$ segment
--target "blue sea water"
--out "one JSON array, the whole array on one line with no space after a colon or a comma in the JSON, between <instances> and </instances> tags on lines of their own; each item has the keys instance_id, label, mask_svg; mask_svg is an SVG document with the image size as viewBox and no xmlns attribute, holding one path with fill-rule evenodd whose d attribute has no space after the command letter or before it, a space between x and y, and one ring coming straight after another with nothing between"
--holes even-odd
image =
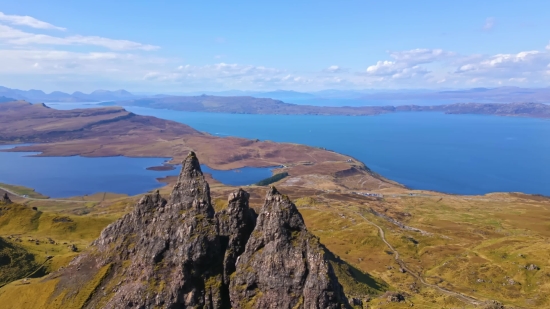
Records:
<instances>
[{"instance_id":1,"label":"blue sea water","mask_svg":"<svg viewBox=\"0 0 550 309\"><path fill-rule=\"evenodd\" d=\"M112 192L133 195L149 191L164 186L156 178L179 175L179 165L175 170L163 171L154 171L145 169L148 167L161 165L167 158L139 158L115 157L88 158L79 156L63 157L34 157L38 153L28 152L0 152L0 182L33 188L38 192L54 198L88 195L99 192ZM238 186L255 183L271 176L271 170L267 168L247 168L225 171L214 170L203 164L201 168L204 173L210 173L217 180L225 184ZM13 147L4 145L0 149L8 149Z\"/></svg>"},{"instance_id":2,"label":"blue sea water","mask_svg":"<svg viewBox=\"0 0 550 309\"><path fill-rule=\"evenodd\" d=\"M185 123L199 130L220 136L236 136L281 142L290 142L322 147L352 156L363 162L377 173L414 189L426 189L459 194L478 194L515 191L529 193L550 195L550 121L542 119L471 115L448 115L434 112L412 113L397 113L368 117L257 115L201 113L183 112L136 107L125 107L136 114L149 115ZM60 109L83 108L94 106L62 103L51 106Z\"/></svg>"},{"instance_id":3,"label":"blue sea water","mask_svg":"<svg viewBox=\"0 0 550 309\"><path fill-rule=\"evenodd\" d=\"M196 129L220 136L235 136L273 141L298 143L321 147L352 156L383 176L414 189L425 189L458 194L483 194L493 192L520 192L550 195L550 121L541 119L472 115L448 115L434 112L412 113L396 113L369 117L221 114L181 112L137 107L126 107L132 112L176 121L187 124Z\"/></svg>"}]
</instances>

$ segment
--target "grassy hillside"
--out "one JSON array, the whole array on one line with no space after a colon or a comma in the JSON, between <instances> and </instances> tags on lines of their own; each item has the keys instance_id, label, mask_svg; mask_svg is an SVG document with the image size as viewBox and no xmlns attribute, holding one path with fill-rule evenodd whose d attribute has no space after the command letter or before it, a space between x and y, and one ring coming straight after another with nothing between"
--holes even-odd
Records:
<instances>
[{"instance_id":1,"label":"grassy hillside","mask_svg":"<svg viewBox=\"0 0 550 309\"><path fill-rule=\"evenodd\" d=\"M80 251L86 248L99 234L102 229L115 219L110 217L90 216L79 216L34 210L30 207L19 204L11 204L0 207L0 236L33 256L36 263L42 263L49 256L53 256L45 266L45 271L50 272L68 263L78 252L73 251L73 245Z\"/></svg>"},{"instance_id":2,"label":"grassy hillside","mask_svg":"<svg viewBox=\"0 0 550 309\"><path fill-rule=\"evenodd\" d=\"M49 197L44 195L37 192L33 189L22 186L12 185L8 184L0 183L0 187L11 191L19 195L24 196L22 195L27 195L28 197L40 199L46 199Z\"/></svg>"},{"instance_id":3,"label":"grassy hillside","mask_svg":"<svg viewBox=\"0 0 550 309\"><path fill-rule=\"evenodd\" d=\"M29 269L36 269L42 261L47 261L38 275L43 275L56 270L66 265L81 252L87 250L87 245L96 238L104 227L114 220L118 215L108 217L98 216L97 212L107 212L120 210L121 205L125 206L127 202L123 199L118 199L100 207L96 206L87 215L75 215L53 211L37 211L26 205L16 204L6 205L0 213L0 236L9 237L10 241L17 244L21 251L25 253L26 260L21 260L14 264L17 269L5 269L14 275L4 281L11 283L0 289L0 303L7 304L11 308L67 308L67 300L75 308L83 304L101 281L101 274L90 274L88 282L80 283L83 287L70 296L55 289L59 282L55 275L37 279L22 280ZM364 297L368 295L374 297L388 290L389 286L382 280L374 277L352 266L338 257L330 254L330 260L340 281L347 292ZM221 208L228 203L220 199L213 199L216 208ZM77 252L72 251L72 244L78 248ZM125 199L134 202L133 198ZM29 297L19 297L24 294Z\"/></svg>"},{"instance_id":4,"label":"grassy hillside","mask_svg":"<svg viewBox=\"0 0 550 309\"><path fill-rule=\"evenodd\" d=\"M420 275L429 283L482 300L497 300L503 303L523 308L550 308L550 262L548 258L550 229L550 199L526 195L506 194L495 194L475 197L438 195L434 196L396 196L383 199L367 198L351 195L336 195L322 194L312 198L302 198L296 201L308 227L329 249L351 265L376 277L382 278L391 288L409 294L408 300L422 308L436 308L461 307L467 304L423 285L407 272L401 272L392 252L382 241L378 229L368 221L378 225L384 230L386 239L399 253L402 260L416 273ZM407 308L406 303L394 303L383 308ZM385 302L381 299L373 301L373 305ZM383 217L375 215L372 211L387 216Z\"/></svg>"},{"instance_id":5,"label":"grassy hillside","mask_svg":"<svg viewBox=\"0 0 550 309\"><path fill-rule=\"evenodd\" d=\"M289 187L280 189L294 199L308 227L334 255L331 262L347 294L365 300L370 297L369 306L387 308L409 308L411 304L418 308L473 308L475 307L421 283L408 272L401 271L392 251L382 240L377 225L383 229L386 238L410 269L431 284L485 301L495 299L505 304L525 308L549 308L550 301L550 261L547 256L550 251L550 198L518 194L494 194L483 196L454 196L436 193L421 195L387 194L383 200L354 194L302 191ZM75 215L53 211L35 211L24 205L12 205L0 212L0 237L17 246L24 258L18 273L42 263L49 254L55 257L43 269L49 272L67 264L76 254L68 246L74 243L81 252L95 238L106 225L122 213L135 198L120 199L96 205L85 215ZM25 308L45 306L41 301L51 296L58 280L50 276L45 279L31 279L27 285L17 281L0 289L0 303L9 304L14 308ZM212 195L217 210L223 208L229 188L214 184ZM258 187L249 187L252 207L258 208L266 189ZM94 275L75 297L85 299L99 279ZM405 302L388 302L385 291L401 292L407 297ZM16 295L35 295L24 307ZM50 299L49 305L54 306L56 299ZM100 213L111 213L108 217Z\"/></svg>"},{"instance_id":6,"label":"grassy hillside","mask_svg":"<svg viewBox=\"0 0 550 309\"><path fill-rule=\"evenodd\" d=\"M1 287L10 282L31 276L36 277L44 276L44 271L40 269L40 264L35 260L35 256L23 248L0 237L0 287Z\"/></svg>"}]
</instances>

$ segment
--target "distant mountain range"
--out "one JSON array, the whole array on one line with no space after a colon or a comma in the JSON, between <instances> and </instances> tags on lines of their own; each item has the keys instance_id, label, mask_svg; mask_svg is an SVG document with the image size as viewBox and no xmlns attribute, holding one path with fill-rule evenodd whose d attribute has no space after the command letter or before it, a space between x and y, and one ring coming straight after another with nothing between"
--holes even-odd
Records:
<instances>
[{"instance_id":1,"label":"distant mountain range","mask_svg":"<svg viewBox=\"0 0 550 309\"><path fill-rule=\"evenodd\" d=\"M49 102L92 102L112 100L125 100L137 98L143 96L137 96L125 90L110 91L104 90L96 90L89 94L87 94L78 91L71 94L58 91L55 91L51 93L46 93L40 90L22 90L9 88L0 86L0 103L3 97L19 100L23 100L34 103Z\"/></svg>"},{"instance_id":2,"label":"distant mountain range","mask_svg":"<svg viewBox=\"0 0 550 309\"><path fill-rule=\"evenodd\" d=\"M87 94L78 91L71 94L58 91L47 93L40 90L19 90L0 86L0 102L2 97L28 101L33 103L50 102L87 102L110 101L123 101L150 98L154 99L178 96L195 96L206 95L222 97L245 97L266 98L300 105L323 106L349 106L353 107L366 106L387 106L416 105L425 106L472 102L481 103L508 103L517 102L550 103L550 87L542 88L500 87L494 88L477 88L458 90L398 89L394 90L377 90L373 89L357 90L326 90L314 92L300 92L284 90L279 90L266 92L233 90L225 91L186 92L162 94L134 94L124 90L109 91L105 90L97 90Z\"/></svg>"},{"instance_id":3,"label":"distant mountain range","mask_svg":"<svg viewBox=\"0 0 550 309\"><path fill-rule=\"evenodd\" d=\"M14 100L13 98L3 97L5 96L0 96L0 103L15 101Z\"/></svg>"}]
</instances>

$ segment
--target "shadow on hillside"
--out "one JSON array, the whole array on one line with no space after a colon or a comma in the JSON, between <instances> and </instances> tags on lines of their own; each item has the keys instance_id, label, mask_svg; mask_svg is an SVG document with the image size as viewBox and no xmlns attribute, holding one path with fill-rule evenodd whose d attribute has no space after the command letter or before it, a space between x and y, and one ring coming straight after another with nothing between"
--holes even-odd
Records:
<instances>
[{"instance_id":1,"label":"shadow on hillside","mask_svg":"<svg viewBox=\"0 0 550 309\"><path fill-rule=\"evenodd\" d=\"M22 279L27 275L32 274L32 278L44 276L46 273L42 268L38 269L38 262L37 264L33 255L23 248L7 241L0 237L0 287L1 287L15 280ZM37 269L38 271L32 272Z\"/></svg>"},{"instance_id":2,"label":"shadow on hillside","mask_svg":"<svg viewBox=\"0 0 550 309\"><path fill-rule=\"evenodd\" d=\"M365 273L344 261L325 248L327 257L331 264L340 283L344 288L345 293L349 295L378 295L388 290L388 284L381 279L372 277L369 273Z\"/></svg>"}]
</instances>

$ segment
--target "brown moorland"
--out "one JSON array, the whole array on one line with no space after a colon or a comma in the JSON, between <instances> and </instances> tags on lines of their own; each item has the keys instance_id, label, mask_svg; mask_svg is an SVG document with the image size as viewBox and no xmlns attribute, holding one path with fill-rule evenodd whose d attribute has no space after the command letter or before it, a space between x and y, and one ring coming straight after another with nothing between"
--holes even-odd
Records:
<instances>
[{"instance_id":1,"label":"brown moorland","mask_svg":"<svg viewBox=\"0 0 550 309\"><path fill-rule=\"evenodd\" d=\"M40 156L68 156L79 155L89 157L122 156L135 157L165 157L172 158L169 163L179 163L190 150L200 153L202 162L212 168L224 170L248 166L257 167L283 166L275 172L286 171L297 182L303 186L320 187L330 190L388 188L401 186L374 173L362 163L350 157L323 149L296 144L262 141L231 137L221 138L197 131L186 125L153 117L136 115L120 108L80 109L67 111L51 109L42 104L32 104L22 101L0 104L0 144L39 143L34 145L18 147L7 151L32 151L41 152Z\"/></svg>"}]
</instances>

